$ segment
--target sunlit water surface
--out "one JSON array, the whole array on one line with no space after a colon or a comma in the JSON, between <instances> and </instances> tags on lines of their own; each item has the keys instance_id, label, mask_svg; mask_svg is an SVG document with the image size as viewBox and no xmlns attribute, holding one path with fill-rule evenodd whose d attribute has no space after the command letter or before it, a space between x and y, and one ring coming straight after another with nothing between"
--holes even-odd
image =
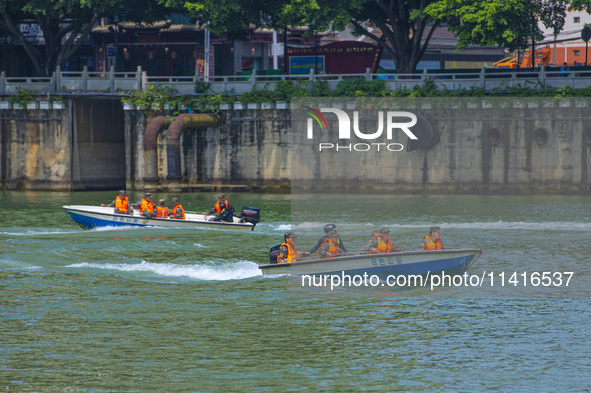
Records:
<instances>
[{"instance_id":1,"label":"sunlit water surface","mask_svg":"<svg viewBox=\"0 0 591 393\"><path fill-rule=\"evenodd\" d=\"M301 288L298 281L284 276L263 277L258 266L268 262L268 247L280 243L284 232L291 229L303 235L298 240L301 249L312 247L327 222L336 222L349 250L365 245L372 229L388 225L397 244L414 250L430 225L441 225L447 248L479 247L484 253L471 269L475 275L483 271L574 270L577 283L588 288L591 247L587 238L591 226L589 197L497 197L475 196L422 197L375 197L375 215L338 205L347 197L329 198L307 216L295 204L293 229L291 223L291 198L287 195L229 194L233 205L261 207L263 222L252 232L169 229L120 229L82 230L66 217L61 205L109 202L115 197L113 192L62 193L6 192L0 195L0 389L23 391L185 391L216 392L239 391L437 391L578 392L591 390L591 304L585 291L568 296L532 296L509 288L493 295L475 289L444 288L419 292L380 288ZM207 211L216 199L213 194L181 194L185 210Z\"/></svg>"}]
</instances>

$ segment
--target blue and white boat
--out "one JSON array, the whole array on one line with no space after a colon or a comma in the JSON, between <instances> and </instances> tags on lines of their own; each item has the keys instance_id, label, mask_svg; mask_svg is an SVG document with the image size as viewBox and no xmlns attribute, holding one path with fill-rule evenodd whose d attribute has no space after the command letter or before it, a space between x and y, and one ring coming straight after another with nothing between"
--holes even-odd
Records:
<instances>
[{"instance_id":1,"label":"blue and white boat","mask_svg":"<svg viewBox=\"0 0 591 393\"><path fill-rule=\"evenodd\" d=\"M63 208L71 219L85 229L90 229L98 227L151 227L184 228L227 229L249 231L254 229L259 220L259 209L244 207L240 216L233 216L233 222L212 221L216 216L205 216L201 214L190 212L185 212L185 220L164 218L146 218L140 215L138 211L134 211L132 215L122 214L114 214L114 207L108 207L77 205L73 206L63 206Z\"/></svg>"},{"instance_id":2,"label":"blue and white boat","mask_svg":"<svg viewBox=\"0 0 591 393\"><path fill-rule=\"evenodd\" d=\"M319 259L302 258L300 262L262 265L259 267L264 275L284 274L295 275L332 275L345 273L351 275L375 275L385 278L390 275L396 276L401 275L407 276L414 275L419 275L423 276L440 274L453 275L463 274L476 260L483 252L479 249L449 249L451 250L427 251L409 251L380 254L362 254L338 256L333 258Z\"/></svg>"}]
</instances>

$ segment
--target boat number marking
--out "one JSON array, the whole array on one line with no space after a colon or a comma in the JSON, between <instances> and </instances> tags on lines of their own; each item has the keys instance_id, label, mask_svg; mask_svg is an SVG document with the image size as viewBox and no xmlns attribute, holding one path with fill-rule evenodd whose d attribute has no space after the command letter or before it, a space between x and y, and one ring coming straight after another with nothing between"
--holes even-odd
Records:
<instances>
[{"instance_id":1,"label":"boat number marking","mask_svg":"<svg viewBox=\"0 0 591 393\"><path fill-rule=\"evenodd\" d=\"M382 258L372 258L371 260L372 266L379 266L377 265L384 266L389 265L402 264L402 258L400 257L396 257L395 259L391 257L386 258L388 259Z\"/></svg>"},{"instance_id":2,"label":"boat number marking","mask_svg":"<svg viewBox=\"0 0 591 393\"><path fill-rule=\"evenodd\" d=\"M115 221L129 223L137 223L139 219L135 218L127 217L120 216L122 217L114 216L113 219L113 221Z\"/></svg>"}]
</instances>

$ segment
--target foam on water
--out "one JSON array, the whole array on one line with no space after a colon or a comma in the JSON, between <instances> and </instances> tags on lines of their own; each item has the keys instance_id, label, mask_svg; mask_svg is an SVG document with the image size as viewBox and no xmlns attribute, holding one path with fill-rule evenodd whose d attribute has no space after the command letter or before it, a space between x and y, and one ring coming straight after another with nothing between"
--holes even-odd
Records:
<instances>
[{"instance_id":1,"label":"foam on water","mask_svg":"<svg viewBox=\"0 0 591 393\"><path fill-rule=\"evenodd\" d=\"M467 229L490 230L520 230L543 231L547 230L558 231L587 231L591 230L591 222L557 221L530 222L518 221L508 221L498 220L500 221L482 222L449 222L433 223L391 224L386 223L383 225L392 229L399 228L404 228L413 229L417 228L422 229L428 228L433 225L437 225L444 229ZM302 230L323 228L326 223L312 222L305 222L293 225L293 230ZM378 227L383 226L370 223L348 223L344 222L338 224L340 233L356 227L365 227L371 226Z\"/></svg>"},{"instance_id":2,"label":"foam on water","mask_svg":"<svg viewBox=\"0 0 591 393\"><path fill-rule=\"evenodd\" d=\"M500 220L495 222L482 222L460 223L449 222L437 223L437 225L443 228L466 229L493 230L520 230L543 231L547 230L558 231L587 231L591 229L591 223L575 222L525 222L521 221L509 222ZM434 224L425 223L420 225L414 224L398 224L388 225L392 228L425 228Z\"/></svg>"},{"instance_id":3,"label":"foam on water","mask_svg":"<svg viewBox=\"0 0 591 393\"><path fill-rule=\"evenodd\" d=\"M209 281L220 281L242 279L262 275L256 263L248 261L228 262L209 264L181 265L166 263L154 263L146 261L136 264L128 264L124 263L118 264L106 263L108 264L88 263L78 263L65 266L68 268L79 268L92 269L111 270L125 272L145 272L152 273L158 276L169 277L188 278Z\"/></svg>"},{"instance_id":4,"label":"foam on water","mask_svg":"<svg viewBox=\"0 0 591 393\"><path fill-rule=\"evenodd\" d=\"M0 231L0 235L13 236L20 236L43 235L54 235L73 234L80 233L80 230L70 230L72 229L64 230L58 230L46 228L38 228L34 229L13 227L15 228L11 228L11 231L9 232Z\"/></svg>"}]
</instances>

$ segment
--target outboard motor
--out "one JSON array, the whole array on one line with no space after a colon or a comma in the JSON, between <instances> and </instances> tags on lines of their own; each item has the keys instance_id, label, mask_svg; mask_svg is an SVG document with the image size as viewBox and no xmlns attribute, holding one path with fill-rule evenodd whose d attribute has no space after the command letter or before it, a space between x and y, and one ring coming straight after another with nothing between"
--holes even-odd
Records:
<instances>
[{"instance_id":1,"label":"outboard motor","mask_svg":"<svg viewBox=\"0 0 591 393\"><path fill-rule=\"evenodd\" d=\"M270 259L269 264L276 264L278 263L277 258L278 258L279 250L281 246L281 244L279 245L277 245L270 248Z\"/></svg>"},{"instance_id":2,"label":"outboard motor","mask_svg":"<svg viewBox=\"0 0 591 393\"><path fill-rule=\"evenodd\" d=\"M243 207L242 211L239 217L240 218L240 222L247 222L251 223L255 225L260 222L260 210L259 208L249 207Z\"/></svg>"}]
</instances>

